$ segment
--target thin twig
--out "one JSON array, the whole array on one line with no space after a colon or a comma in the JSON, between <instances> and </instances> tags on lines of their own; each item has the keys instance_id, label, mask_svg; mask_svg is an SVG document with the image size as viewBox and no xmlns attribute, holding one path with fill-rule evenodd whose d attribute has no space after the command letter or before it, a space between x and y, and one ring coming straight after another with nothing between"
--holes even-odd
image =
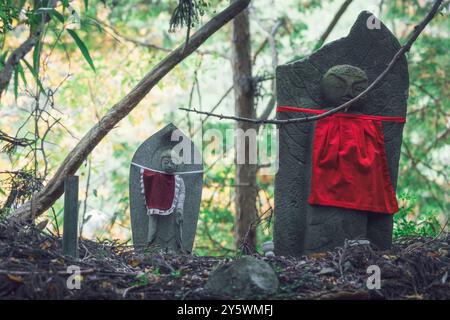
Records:
<instances>
[{"instance_id":1,"label":"thin twig","mask_svg":"<svg viewBox=\"0 0 450 320\"><path fill-rule=\"evenodd\" d=\"M55 211L53 207L51 207L52 215L53 213L54 221L55 225L58 238L60 238L61 237L59 228L59 224L57 220L57 216Z\"/></svg>"},{"instance_id":2,"label":"thin twig","mask_svg":"<svg viewBox=\"0 0 450 320\"><path fill-rule=\"evenodd\" d=\"M88 162L88 168L86 184L85 190L85 194L83 208L82 220L80 230L80 237L81 239L83 233L85 222L86 224L86 218L87 206L89 193L91 174L91 159L92 159L89 155Z\"/></svg>"}]
</instances>

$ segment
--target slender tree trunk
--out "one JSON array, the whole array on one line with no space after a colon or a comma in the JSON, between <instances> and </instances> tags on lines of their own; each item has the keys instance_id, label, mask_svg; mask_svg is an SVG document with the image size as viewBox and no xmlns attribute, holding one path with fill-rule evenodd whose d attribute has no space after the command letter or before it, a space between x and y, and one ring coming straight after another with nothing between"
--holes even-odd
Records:
<instances>
[{"instance_id":1,"label":"slender tree trunk","mask_svg":"<svg viewBox=\"0 0 450 320\"><path fill-rule=\"evenodd\" d=\"M256 198L257 194L256 177L257 168L256 164L249 163L249 154L254 151L249 147L256 148L256 146L248 144L253 138L246 139L244 135L236 134L236 160L240 159L240 155L245 155L245 163L236 163L236 197L235 201L236 213L236 239L237 247L243 249L245 253L253 252L256 247L256 231L255 224L257 219ZM252 74L251 45L250 39L249 16L248 9L246 9L233 20L232 41L232 59L233 79L235 99L235 112L236 116L255 118L254 97ZM242 122L236 122L237 133L240 130L252 136L252 131L256 132L256 125Z\"/></svg>"}]
</instances>

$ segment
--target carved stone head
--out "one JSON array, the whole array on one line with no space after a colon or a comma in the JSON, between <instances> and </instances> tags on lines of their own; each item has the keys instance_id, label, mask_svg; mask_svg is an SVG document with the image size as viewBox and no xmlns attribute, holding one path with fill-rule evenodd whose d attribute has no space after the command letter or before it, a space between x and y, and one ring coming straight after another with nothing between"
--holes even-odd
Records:
<instances>
[{"instance_id":1,"label":"carved stone head","mask_svg":"<svg viewBox=\"0 0 450 320\"><path fill-rule=\"evenodd\" d=\"M161 154L161 167L163 171L169 173L173 173L177 171L178 167L178 165L174 161L173 156L171 152L171 149L166 149L168 150L164 150Z\"/></svg>"},{"instance_id":2,"label":"carved stone head","mask_svg":"<svg viewBox=\"0 0 450 320\"><path fill-rule=\"evenodd\" d=\"M336 65L329 69L322 78L321 86L322 92L326 101L329 105L329 107L336 107L352 99L365 90L368 86L368 78L365 72L360 68L349 65Z\"/></svg>"}]
</instances>

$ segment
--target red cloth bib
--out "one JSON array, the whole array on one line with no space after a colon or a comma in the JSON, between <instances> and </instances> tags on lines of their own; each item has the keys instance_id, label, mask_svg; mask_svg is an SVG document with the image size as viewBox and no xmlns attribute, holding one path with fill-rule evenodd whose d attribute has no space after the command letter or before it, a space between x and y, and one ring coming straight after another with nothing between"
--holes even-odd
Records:
<instances>
[{"instance_id":1,"label":"red cloth bib","mask_svg":"<svg viewBox=\"0 0 450 320\"><path fill-rule=\"evenodd\" d=\"M337 113L328 117L318 120L315 127L313 147L311 187L308 203L314 205L322 205L392 214L398 211L398 206L395 191L390 179L381 122L386 121L405 122L405 118L399 117L375 116L359 114ZM318 110L289 107L278 107L276 112L300 112L318 114L323 113L327 110Z\"/></svg>"},{"instance_id":2,"label":"red cloth bib","mask_svg":"<svg viewBox=\"0 0 450 320\"><path fill-rule=\"evenodd\" d=\"M171 208L174 199L175 189L175 179L174 175L160 173L145 169L142 169L143 171L142 175L144 192L146 203L147 209L152 209L167 210Z\"/></svg>"}]
</instances>

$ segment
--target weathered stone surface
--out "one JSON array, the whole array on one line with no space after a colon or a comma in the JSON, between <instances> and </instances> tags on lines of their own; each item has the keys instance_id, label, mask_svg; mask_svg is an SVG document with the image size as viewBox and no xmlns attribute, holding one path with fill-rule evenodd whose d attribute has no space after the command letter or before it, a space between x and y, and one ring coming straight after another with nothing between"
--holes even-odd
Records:
<instances>
[{"instance_id":1,"label":"weathered stone surface","mask_svg":"<svg viewBox=\"0 0 450 320\"><path fill-rule=\"evenodd\" d=\"M144 198L141 187L140 174L140 168L134 165L130 165L130 206L133 243L135 247L147 246L149 230L154 227L153 223L149 226L150 221L147 211ZM184 251L192 251L197 225L199 211L202 191L202 173L181 175L184 181L186 193L184 204L182 232L182 242ZM133 157L132 162L153 169L162 170L158 155L168 148L173 148L179 141L171 141L172 131L179 130L174 124L169 124L145 141L137 150ZM164 247L173 244L174 235L175 214L171 214L167 216L158 216L153 222L157 222L158 234L155 244ZM203 170L203 166L200 153L193 143L180 131L182 139L189 142L191 151L191 162L179 164L177 170L181 172ZM171 248L170 249L177 251L176 248Z\"/></svg>"},{"instance_id":2,"label":"weathered stone surface","mask_svg":"<svg viewBox=\"0 0 450 320\"><path fill-rule=\"evenodd\" d=\"M249 256L245 256L226 264L223 264L216 268L211 274L205 287L207 291L216 296L222 297L239 298L244 299L262 297L273 294L278 290L279 282L277 277L271 266L262 260Z\"/></svg>"},{"instance_id":3,"label":"weathered stone surface","mask_svg":"<svg viewBox=\"0 0 450 320\"><path fill-rule=\"evenodd\" d=\"M373 244L381 248L389 248L392 240L392 216L368 212L331 207L309 205L307 202L310 191L312 148L315 122L284 125L280 127L279 143L279 168L275 183L275 214L274 231L275 253L279 255L300 255L329 249L342 245L346 239L369 238ZM351 65L361 69L367 74L369 84L384 70L400 46L393 34L381 23L381 29L368 30L366 22L372 13L362 12L358 17L348 36L326 45L318 51L303 59L278 67L276 73L278 105L318 109L327 109L331 106L325 100L321 87L321 82L324 75L331 67L338 65ZM405 117L408 93L408 74L406 58L402 58L382 83L368 95L363 104L350 108L348 112L376 115ZM383 127L389 171L392 183L396 187L403 127L404 123L383 122ZM277 115L279 119L307 116L305 113L288 113L284 112Z\"/></svg>"}]
</instances>

